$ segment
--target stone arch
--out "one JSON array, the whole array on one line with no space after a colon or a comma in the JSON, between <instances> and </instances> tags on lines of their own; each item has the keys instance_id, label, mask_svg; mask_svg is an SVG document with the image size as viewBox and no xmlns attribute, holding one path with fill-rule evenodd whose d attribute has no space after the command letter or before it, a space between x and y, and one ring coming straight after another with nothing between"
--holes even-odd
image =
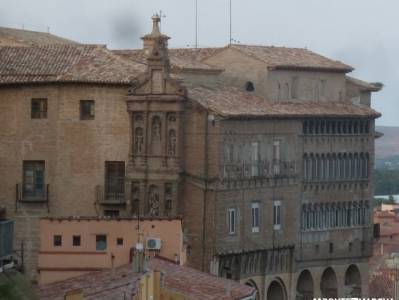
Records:
<instances>
[{"instance_id":1,"label":"stone arch","mask_svg":"<svg viewBox=\"0 0 399 300\"><path fill-rule=\"evenodd\" d=\"M345 274L345 295L349 297L361 297L361 275L359 270L357 266L355 265L350 265L346 271Z\"/></svg>"},{"instance_id":2,"label":"stone arch","mask_svg":"<svg viewBox=\"0 0 399 300\"><path fill-rule=\"evenodd\" d=\"M255 289L256 291L256 293L255 300L260 300L260 295L258 287L256 283L251 279L250 279L244 284L251 287Z\"/></svg>"},{"instance_id":3,"label":"stone arch","mask_svg":"<svg viewBox=\"0 0 399 300\"><path fill-rule=\"evenodd\" d=\"M309 270L305 270L303 271L302 271L298 278L297 282L296 291L296 300L312 300L314 297L314 285L312 276Z\"/></svg>"},{"instance_id":4,"label":"stone arch","mask_svg":"<svg viewBox=\"0 0 399 300\"><path fill-rule=\"evenodd\" d=\"M337 279L335 271L330 267L326 268L328 269L325 269L322 275L320 285L321 294L323 298L337 298Z\"/></svg>"},{"instance_id":5,"label":"stone arch","mask_svg":"<svg viewBox=\"0 0 399 300\"><path fill-rule=\"evenodd\" d=\"M266 299L269 300L287 300L287 294L285 286L282 280L278 278L277 278L271 282L267 290L267 295Z\"/></svg>"}]
</instances>

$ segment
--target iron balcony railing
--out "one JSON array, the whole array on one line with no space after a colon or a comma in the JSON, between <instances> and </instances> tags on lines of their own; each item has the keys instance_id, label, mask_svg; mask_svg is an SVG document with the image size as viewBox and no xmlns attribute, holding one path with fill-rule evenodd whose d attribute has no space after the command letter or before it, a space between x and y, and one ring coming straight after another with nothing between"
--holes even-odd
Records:
<instances>
[{"instance_id":1,"label":"iron balcony railing","mask_svg":"<svg viewBox=\"0 0 399 300\"><path fill-rule=\"evenodd\" d=\"M16 202L48 202L50 197L50 186L49 184L45 185L43 189L32 191L28 191L24 189L24 185L19 183L17 184L16 185Z\"/></svg>"},{"instance_id":2,"label":"iron balcony railing","mask_svg":"<svg viewBox=\"0 0 399 300\"><path fill-rule=\"evenodd\" d=\"M13 253L13 237L14 221L10 220L0 220L0 260L4 259L12 255Z\"/></svg>"},{"instance_id":3,"label":"iron balcony railing","mask_svg":"<svg viewBox=\"0 0 399 300\"><path fill-rule=\"evenodd\" d=\"M295 161L276 161L272 162L268 161L260 161L255 162L251 163L227 163L223 165L223 177L226 179L235 179L257 177L271 178L278 177L292 177L297 175L297 166Z\"/></svg>"},{"instance_id":4,"label":"iron balcony railing","mask_svg":"<svg viewBox=\"0 0 399 300\"><path fill-rule=\"evenodd\" d=\"M105 186L97 185L96 188L96 194L97 202L101 204L107 204L112 205L125 204L126 200L125 199L125 184L124 179L119 179L111 182L107 182Z\"/></svg>"}]
</instances>

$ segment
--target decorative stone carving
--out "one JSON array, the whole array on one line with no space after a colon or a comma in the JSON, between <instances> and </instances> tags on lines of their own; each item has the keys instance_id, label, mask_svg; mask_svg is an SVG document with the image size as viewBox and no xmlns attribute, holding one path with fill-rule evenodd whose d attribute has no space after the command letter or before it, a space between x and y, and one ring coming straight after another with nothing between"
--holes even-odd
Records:
<instances>
[{"instance_id":1,"label":"decorative stone carving","mask_svg":"<svg viewBox=\"0 0 399 300\"><path fill-rule=\"evenodd\" d=\"M139 127L138 126L135 130L134 139L134 154L139 155L143 153L143 147L144 139L143 132L143 128Z\"/></svg>"},{"instance_id":2,"label":"decorative stone carving","mask_svg":"<svg viewBox=\"0 0 399 300\"><path fill-rule=\"evenodd\" d=\"M171 156L175 156L176 154L176 147L177 142L176 131L174 129L170 129L168 135L168 154Z\"/></svg>"},{"instance_id":3,"label":"decorative stone carving","mask_svg":"<svg viewBox=\"0 0 399 300\"><path fill-rule=\"evenodd\" d=\"M158 189L155 185L151 185L149 189L148 206L148 214L151 216L159 216L160 212L159 193Z\"/></svg>"}]
</instances>

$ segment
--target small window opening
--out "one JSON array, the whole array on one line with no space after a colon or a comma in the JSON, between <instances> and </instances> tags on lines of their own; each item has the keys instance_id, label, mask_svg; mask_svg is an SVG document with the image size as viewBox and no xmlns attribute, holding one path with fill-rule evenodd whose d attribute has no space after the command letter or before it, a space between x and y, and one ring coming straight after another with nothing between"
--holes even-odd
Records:
<instances>
[{"instance_id":1,"label":"small window opening","mask_svg":"<svg viewBox=\"0 0 399 300\"><path fill-rule=\"evenodd\" d=\"M245 87L246 91L251 92L253 92L255 89L253 82L249 81L247 83L246 81Z\"/></svg>"}]
</instances>

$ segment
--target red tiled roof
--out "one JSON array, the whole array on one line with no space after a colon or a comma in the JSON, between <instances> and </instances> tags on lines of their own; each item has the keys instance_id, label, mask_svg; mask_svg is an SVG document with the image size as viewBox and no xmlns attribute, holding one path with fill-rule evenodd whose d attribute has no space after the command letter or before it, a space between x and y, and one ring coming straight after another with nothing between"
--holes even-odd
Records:
<instances>
[{"instance_id":1,"label":"red tiled roof","mask_svg":"<svg viewBox=\"0 0 399 300\"><path fill-rule=\"evenodd\" d=\"M140 279L142 274L133 272L133 268L131 264L127 265L110 270L89 273L76 277L38 287L38 295L41 300L63 300L66 293L75 290L80 290L83 294L85 299L90 300L98 300L121 299L130 299L137 293Z\"/></svg>"},{"instance_id":2,"label":"red tiled roof","mask_svg":"<svg viewBox=\"0 0 399 300\"><path fill-rule=\"evenodd\" d=\"M194 300L236 300L245 298L252 295L256 290L252 287L230 280L221 278L187 267L178 265L162 259L156 258L151 258L149 264L149 269L155 271L162 271L164 278L163 283L166 289L170 290ZM38 293L41 300L59 300L64 299L64 295L68 292L76 290L80 290L86 299L96 299L100 300L117 299L124 299L122 295L126 295L126 299L131 299L130 295L134 295L137 293L139 281L143 274L134 273L132 263L115 269L89 273L62 281L49 284L38 287Z\"/></svg>"},{"instance_id":3,"label":"red tiled roof","mask_svg":"<svg viewBox=\"0 0 399 300\"><path fill-rule=\"evenodd\" d=\"M64 38L49 33L27 30L3 27L0 27L0 46L8 45L13 46L34 46L54 44L78 44L77 42Z\"/></svg>"},{"instance_id":4,"label":"red tiled roof","mask_svg":"<svg viewBox=\"0 0 399 300\"><path fill-rule=\"evenodd\" d=\"M145 70L145 67L139 64L127 61L114 54L103 46L99 45L46 45L48 46L28 47L0 47L0 85L16 84L21 83L62 82L80 82L110 84L129 84L132 79L136 77Z\"/></svg>"},{"instance_id":5,"label":"red tiled roof","mask_svg":"<svg viewBox=\"0 0 399 300\"><path fill-rule=\"evenodd\" d=\"M376 92L381 90L383 86L381 83L371 83L355 78L348 76L346 77L346 81L355 85L359 87L363 91L369 91Z\"/></svg>"},{"instance_id":6,"label":"red tiled roof","mask_svg":"<svg viewBox=\"0 0 399 300\"><path fill-rule=\"evenodd\" d=\"M200 61L205 56L210 55L216 48L204 48L194 49L190 49L170 49L168 50L170 62L172 67L172 71L177 69L180 70L191 70L214 71L221 71L220 69ZM146 58L144 52L141 48L137 50L113 50L113 53L131 61L145 65L146 65Z\"/></svg>"},{"instance_id":7,"label":"red tiled roof","mask_svg":"<svg viewBox=\"0 0 399 300\"><path fill-rule=\"evenodd\" d=\"M332 60L311 51L307 49L299 48L275 47L273 46L258 46L248 45L234 44L229 46L265 63L269 68L280 69L319 70L341 72L349 72L354 71L352 67L339 61Z\"/></svg>"},{"instance_id":8,"label":"red tiled roof","mask_svg":"<svg viewBox=\"0 0 399 300\"><path fill-rule=\"evenodd\" d=\"M251 287L238 282L218 277L187 267L178 265L161 259L156 258L151 260L149 265L152 270L160 270L164 275L164 284L167 289L172 290L178 293L186 296L190 299L201 300L234 300L246 298L254 294L255 289Z\"/></svg>"},{"instance_id":9,"label":"red tiled roof","mask_svg":"<svg viewBox=\"0 0 399 300\"><path fill-rule=\"evenodd\" d=\"M254 118L258 117L277 118L283 117L288 118L321 117L370 117L376 118L381 115L369 107L357 105L351 103L343 102L290 101L284 102L269 101L257 96L250 92L246 92L236 88L228 88L212 89L201 87L188 88L188 97L214 113L223 117L232 118L249 117Z\"/></svg>"}]
</instances>

